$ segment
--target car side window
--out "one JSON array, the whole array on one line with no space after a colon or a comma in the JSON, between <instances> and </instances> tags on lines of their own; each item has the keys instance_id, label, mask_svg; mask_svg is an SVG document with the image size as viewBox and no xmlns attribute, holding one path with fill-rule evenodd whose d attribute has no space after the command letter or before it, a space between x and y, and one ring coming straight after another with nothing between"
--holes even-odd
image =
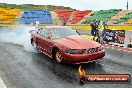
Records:
<instances>
[{"instance_id":1,"label":"car side window","mask_svg":"<svg viewBox=\"0 0 132 88\"><path fill-rule=\"evenodd\" d=\"M40 30L39 30L38 34L46 38L50 37L49 36L48 29L42 29Z\"/></svg>"}]
</instances>

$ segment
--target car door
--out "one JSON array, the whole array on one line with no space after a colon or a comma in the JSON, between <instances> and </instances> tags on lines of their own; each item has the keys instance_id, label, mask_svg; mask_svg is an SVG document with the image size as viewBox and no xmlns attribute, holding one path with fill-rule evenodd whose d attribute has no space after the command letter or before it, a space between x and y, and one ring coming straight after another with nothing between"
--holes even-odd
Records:
<instances>
[{"instance_id":1,"label":"car door","mask_svg":"<svg viewBox=\"0 0 132 88\"><path fill-rule=\"evenodd\" d=\"M39 46L40 48L43 52L44 53L47 55L51 55L50 50L49 51L51 40L49 38L49 34L48 29L42 29L38 32L40 36L39 39Z\"/></svg>"}]
</instances>

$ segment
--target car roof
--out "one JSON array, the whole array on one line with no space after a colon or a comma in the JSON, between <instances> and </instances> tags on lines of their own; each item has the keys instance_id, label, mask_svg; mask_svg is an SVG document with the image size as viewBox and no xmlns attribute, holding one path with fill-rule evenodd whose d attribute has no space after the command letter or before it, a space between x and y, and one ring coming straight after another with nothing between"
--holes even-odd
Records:
<instances>
[{"instance_id":1,"label":"car roof","mask_svg":"<svg viewBox=\"0 0 132 88\"><path fill-rule=\"evenodd\" d=\"M64 29L69 28L67 29L71 28L67 26L45 26L45 28L50 29L55 29L60 28Z\"/></svg>"}]
</instances>

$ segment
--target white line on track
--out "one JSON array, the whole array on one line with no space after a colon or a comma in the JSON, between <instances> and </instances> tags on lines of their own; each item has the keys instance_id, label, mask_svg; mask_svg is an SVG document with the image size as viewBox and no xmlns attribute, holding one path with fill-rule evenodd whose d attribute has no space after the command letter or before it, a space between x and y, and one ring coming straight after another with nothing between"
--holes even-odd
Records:
<instances>
[{"instance_id":1,"label":"white line on track","mask_svg":"<svg viewBox=\"0 0 132 88\"><path fill-rule=\"evenodd\" d=\"M132 53L132 51L125 50L113 48L113 47L110 49L120 50L118 51L123 51L127 52ZM111 48L109 47L104 47L107 48Z\"/></svg>"},{"instance_id":2,"label":"white line on track","mask_svg":"<svg viewBox=\"0 0 132 88\"><path fill-rule=\"evenodd\" d=\"M2 79L1 78L0 76L0 88L7 88Z\"/></svg>"}]
</instances>

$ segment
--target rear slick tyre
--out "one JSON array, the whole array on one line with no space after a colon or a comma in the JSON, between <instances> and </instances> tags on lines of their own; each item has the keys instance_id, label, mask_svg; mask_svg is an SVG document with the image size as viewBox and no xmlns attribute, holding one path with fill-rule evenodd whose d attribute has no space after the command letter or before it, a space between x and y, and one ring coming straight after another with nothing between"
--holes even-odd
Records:
<instances>
[{"instance_id":1,"label":"rear slick tyre","mask_svg":"<svg viewBox=\"0 0 132 88\"><path fill-rule=\"evenodd\" d=\"M33 46L35 50L39 50L37 49L37 45L35 41L32 42L32 46Z\"/></svg>"}]
</instances>

